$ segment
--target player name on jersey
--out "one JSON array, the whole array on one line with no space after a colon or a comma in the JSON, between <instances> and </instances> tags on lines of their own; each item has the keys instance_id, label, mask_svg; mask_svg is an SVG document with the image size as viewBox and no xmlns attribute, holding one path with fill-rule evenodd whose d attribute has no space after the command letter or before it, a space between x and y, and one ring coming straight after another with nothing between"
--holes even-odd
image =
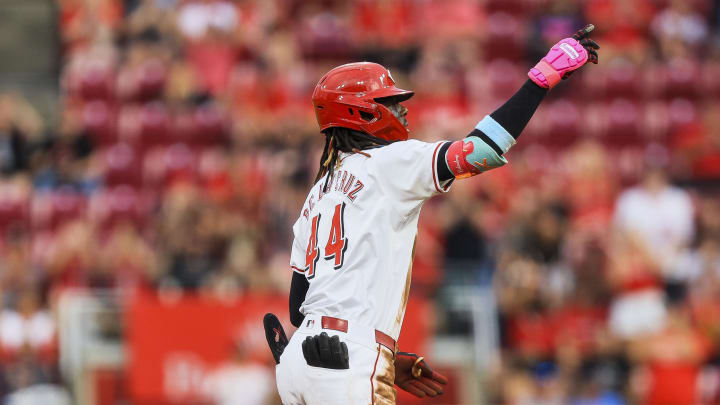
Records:
<instances>
[{"instance_id":1,"label":"player name on jersey","mask_svg":"<svg viewBox=\"0 0 720 405\"><path fill-rule=\"evenodd\" d=\"M364 185L362 181L353 174L346 170L338 170L330 180L326 191L324 192L323 181L319 182L320 186L317 193L317 201L321 200L324 195L334 191L338 191L346 195L346 196L351 202L355 201L358 193L363 189ZM303 210L303 215L307 220L309 217L309 213L313 210L315 203L315 194L312 194L308 201L308 207Z\"/></svg>"}]
</instances>

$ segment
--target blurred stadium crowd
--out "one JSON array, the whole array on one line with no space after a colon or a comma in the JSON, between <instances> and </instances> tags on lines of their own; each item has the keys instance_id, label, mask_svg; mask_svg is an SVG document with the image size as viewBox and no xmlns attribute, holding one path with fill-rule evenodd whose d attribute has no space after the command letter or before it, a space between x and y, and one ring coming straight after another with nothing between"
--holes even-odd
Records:
<instances>
[{"instance_id":1,"label":"blurred stadium crowd","mask_svg":"<svg viewBox=\"0 0 720 405\"><path fill-rule=\"evenodd\" d=\"M455 184L453 193L428 201L421 217L412 294L431 303L454 274L491 275L497 301L501 351L489 369L484 390L490 404L720 404L720 200L720 6L708 0L355 0L59 0L59 27L63 50L58 122L47 121L18 93L0 94L0 303L1 394L36 384L59 382L54 295L64 288L194 290L202 294L242 294L247 291L288 291L291 229L317 167L321 146L309 97L316 82L330 67L350 61L371 60L387 64L400 84L417 92L407 103L412 136L424 140L459 139L520 86L529 67L556 41L592 21L601 50L600 65L588 67L554 90L540 108L504 168ZM437 333L453 333L459 329L438 304Z\"/></svg>"}]
</instances>

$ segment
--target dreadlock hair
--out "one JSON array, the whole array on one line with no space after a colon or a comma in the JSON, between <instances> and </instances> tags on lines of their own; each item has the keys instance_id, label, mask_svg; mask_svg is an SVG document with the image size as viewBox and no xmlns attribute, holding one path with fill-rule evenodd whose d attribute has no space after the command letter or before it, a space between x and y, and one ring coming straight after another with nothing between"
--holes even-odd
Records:
<instances>
[{"instance_id":1,"label":"dreadlock hair","mask_svg":"<svg viewBox=\"0 0 720 405\"><path fill-rule=\"evenodd\" d=\"M334 175L334 171L337 166L340 152L351 153L359 153L369 157L363 150L385 146L391 142L359 131L341 127L332 127L323 131L326 140L324 149L320 159L320 165L315 179L315 183L319 180L326 174L328 174L323 187L323 192L327 192L329 181Z\"/></svg>"}]
</instances>

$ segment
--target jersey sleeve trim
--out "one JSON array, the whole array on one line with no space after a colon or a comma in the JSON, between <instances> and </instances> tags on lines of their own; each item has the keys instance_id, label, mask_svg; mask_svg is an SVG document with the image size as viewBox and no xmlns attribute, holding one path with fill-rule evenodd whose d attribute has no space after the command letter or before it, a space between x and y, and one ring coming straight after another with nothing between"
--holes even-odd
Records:
<instances>
[{"instance_id":1,"label":"jersey sleeve trim","mask_svg":"<svg viewBox=\"0 0 720 405\"><path fill-rule=\"evenodd\" d=\"M439 176L437 172L437 168L438 164L437 165L438 152L443 145L443 142L439 142L436 147L433 154L432 163L433 182L436 189L438 193L444 193L448 192L452 183L451 181L445 182L444 186L440 184L439 180Z\"/></svg>"},{"instance_id":2,"label":"jersey sleeve trim","mask_svg":"<svg viewBox=\"0 0 720 405\"><path fill-rule=\"evenodd\" d=\"M297 267L293 265L291 265L290 267L294 273L304 274L305 270Z\"/></svg>"}]
</instances>

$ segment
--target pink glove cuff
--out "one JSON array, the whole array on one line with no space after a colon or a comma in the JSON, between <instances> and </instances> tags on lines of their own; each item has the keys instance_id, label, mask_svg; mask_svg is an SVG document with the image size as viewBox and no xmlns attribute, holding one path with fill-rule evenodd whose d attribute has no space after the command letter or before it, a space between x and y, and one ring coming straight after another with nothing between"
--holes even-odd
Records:
<instances>
[{"instance_id":1,"label":"pink glove cuff","mask_svg":"<svg viewBox=\"0 0 720 405\"><path fill-rule=\"evenodd\" d=\"M541 87L546 88L552 88L559 82L564 75L579 68L588 61L588 56L587 52L581 44L576 40L572 38L565 38L553 46L546 56L541 59L527 74L530 79Z\"/></svg>"},{"instance_id":2,"label":"pink glove cuff","mask_svg":"<svg viewBox=\"0 0 720 405\"><path fill-rule=\"evenodd\" d=\"M549 64L543 59L537 63L535 67L531 69L528 73L529 78L542 87L547 88L551 88L555 86L561 79L560 74Z\"/></svg>"}]
</instances>

